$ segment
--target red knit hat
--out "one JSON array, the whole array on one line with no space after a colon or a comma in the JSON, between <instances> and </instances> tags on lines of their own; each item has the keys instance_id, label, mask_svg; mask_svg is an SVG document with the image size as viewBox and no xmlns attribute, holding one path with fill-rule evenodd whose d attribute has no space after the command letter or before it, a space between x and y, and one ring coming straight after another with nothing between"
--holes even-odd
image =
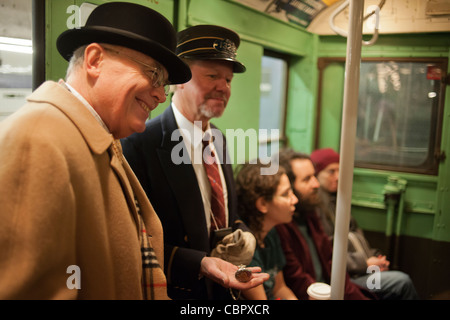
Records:
<instances>
[{"instance_id":1,"label":"red knit hat","mask_svg":"<svg viewBox=\"0 0 450 320\"><path fill-rule=\"evenodd\" d=\"M316 176L321 171L326 168L329 164L334 163L339 163L339 154L331 148L322 148L324 149L319 149L312 152L310 156L311 159L315 166L316 172Z\"/></svg>"}]
</instances>

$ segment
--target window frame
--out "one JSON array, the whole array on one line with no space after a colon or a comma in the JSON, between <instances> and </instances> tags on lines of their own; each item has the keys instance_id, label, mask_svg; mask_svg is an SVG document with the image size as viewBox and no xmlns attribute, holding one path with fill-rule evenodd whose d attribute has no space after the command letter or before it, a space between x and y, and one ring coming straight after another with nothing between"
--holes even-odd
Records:
<instances>
[{"instance_id":1,"label":"window frame","mask_svg":"<svg viewBox=\"0 0 450 320\"><path fill-rule=\"evenodd\" d=\"M431 115L436 126L436 128L430 135L428 154L426 161L419 167L396 166L385 164L377 164L361 161L355 161L355 167L360 168L383 170L389 171L433 175L438 175L439 164L445 157L441 150L441 143L442 135L446 85L448 62L448 58L424 57L417 58L411 57L366 57L361 59L361 63L366 62L387 62L391 61L396 62L432 63L440 67L442 71L442 76L440 82L440 94L437 107L437 111ZM320 148L319 143L320 128L322 105L323 73L326 67L333 63L344 63L345 68L345 57L327 57L325 58L318 58L319 80L318 88L317 111L315 134L315 149ZM340 126L342 126L342 117Z\"/></svg>"},{"instance_id":2,"label":"window frame","mask_svg":"<svg viewBox=\"0 0 450 320\"><path fill-rule=\"evenodd\" d=\"M286 62L286 84L284 92L285 98L284 112L281 116L281 120L282 122L278 139L269 138L265 141L259 141L260 145L262 143L272 144L270 143L277 142L282 145L286 145L287 143L286 129L287 117L288 100L289 84L290 72L291 60L291 56L289 55L267 49L264 49L263 56L266 56L283 60Z\"/></svg>"}]
</instances>

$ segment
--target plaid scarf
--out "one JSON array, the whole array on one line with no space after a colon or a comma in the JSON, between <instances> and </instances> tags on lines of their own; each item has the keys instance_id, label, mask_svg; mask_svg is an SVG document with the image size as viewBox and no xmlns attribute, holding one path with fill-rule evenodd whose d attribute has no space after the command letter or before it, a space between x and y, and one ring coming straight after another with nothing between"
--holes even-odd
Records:
<instances>
[{"instance_id":1,"label":"plaid scarf","mask_svg":"<svg viewBox=\"0 0 450 320\"><path fill-rule=\"evenodd\" d=\"M151 242L151 235L147 233L144 221L141 214L141 209L138 200L134 191L132 190L135 208L137 213L139 238L141 248L142 266L143 269L141 282L142 286L143 298L144 300L167 299L167 282L163 271L158 261ZM123 167L124 161L121 145L119 140L114 140L112 147L113 151L120 161Z\"/></svg>"},{"instance_id":2,"label":"plaid scarf","mask_svg":"<svg viewBox=\"0 0 450 320\"><path fill-rule=\"evenodd\" d=\"M160 283L155 282L156 278L158 278L155 273L158 272L163 272L160 266L152 246L150 240L152 236L147 233L144 222L141 216L139 204L135 196L135 204L138 212L139 226L139 235L141 247L143 274L142 278L143 296L144 300L154 300L158 295L156 291L160 291L162 290L165 292L159 292L166 296L166 289L167 285L166 282Z\"/></svg>"}]
</instances>

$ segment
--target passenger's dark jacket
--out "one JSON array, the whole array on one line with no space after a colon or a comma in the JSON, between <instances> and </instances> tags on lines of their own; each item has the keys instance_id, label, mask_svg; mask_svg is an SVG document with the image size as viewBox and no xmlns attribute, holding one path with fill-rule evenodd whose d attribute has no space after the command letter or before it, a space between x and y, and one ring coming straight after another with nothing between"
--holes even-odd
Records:
<instances>
[{"instance_id":1,"label":"passenger's dark jacket","mask_svg":"<svg viewBox=\"0 0 450 320\"><path fill-rule=\"evenodd\" d=\"M286 284L294 293L300 299L308 299L307 290L308 286L316 281L316 277L313 263L310 251L306 240L300 231L297 223L298 213L296 219L287 224L276 226L286 259L286 265L283 271ZM319 219L316 212L312 212L304 213L309 231L317 250L322 268L322 273L326 283L330 284L331 273L332 245L327 235L323 230ZM346 274L344 299L349 300L364 300L368 299L363 293L361 288L350 281L348 274Z\"/></svg>"},{"instance_id":2,"label":"passenger's dark jacket","mask_svg":"<svg viewBox=\"0 0 450 320\"><path fill-rule=\"evenodd\" d=\"M351 215L350 219L347 260L347 271L352 278L362 276L367 274L367 259L380 253L378 249L374 248L371 248L362 230L358 226L355 219ZM336 205L336 193L329 193L319 188L319 196L321 200L319 215L321 223L325 232L332 241L334 232Z\"/></svg>"},{"instance_id":3,"label":"passenger's dark jacket","mask_svg":"<svg viewBox=\"0 0 450 320\"><path fill-rule=\"evenodd\" d=\"M201 194L193 167L190 163L177 165L172 161L171 156L173 148L180 144L180 141L172 141L172 132L178 129L171 105L162 114L147 122L145 131L122 140L123 153L139 180L162 223L164 234L164 262L168 285L168 294L171 299L220 299L231 298L227 289L214 284L208 284L209 280L198 276L202 259L212 251L205 219L205 214ZM248 229L237 217L237 200L232 169L229 161L224 161L226 146L224 142L222 147L216 146L227 186L228 193L229 225L234 229L239 228Z\"/></svg>"}]
</instances>

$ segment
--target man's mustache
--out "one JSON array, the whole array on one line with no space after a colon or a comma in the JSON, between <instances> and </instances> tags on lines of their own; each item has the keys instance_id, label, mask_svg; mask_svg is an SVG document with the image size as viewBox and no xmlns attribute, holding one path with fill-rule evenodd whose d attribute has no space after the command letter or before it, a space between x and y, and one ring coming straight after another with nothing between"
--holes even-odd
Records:
<instances>
[{"instance_id":1,"label":"man's mustache","mask_svg":"<svg viewBox=\"0 0 450 320\"><path fill-rule=\"evenodd\" d=\"M209 94L205 96L205 99L220 99L226 102L228 101L226 100L228 100L226 95L224 94L215 93L213 94Z\"/></svg>"}]
</instances>

